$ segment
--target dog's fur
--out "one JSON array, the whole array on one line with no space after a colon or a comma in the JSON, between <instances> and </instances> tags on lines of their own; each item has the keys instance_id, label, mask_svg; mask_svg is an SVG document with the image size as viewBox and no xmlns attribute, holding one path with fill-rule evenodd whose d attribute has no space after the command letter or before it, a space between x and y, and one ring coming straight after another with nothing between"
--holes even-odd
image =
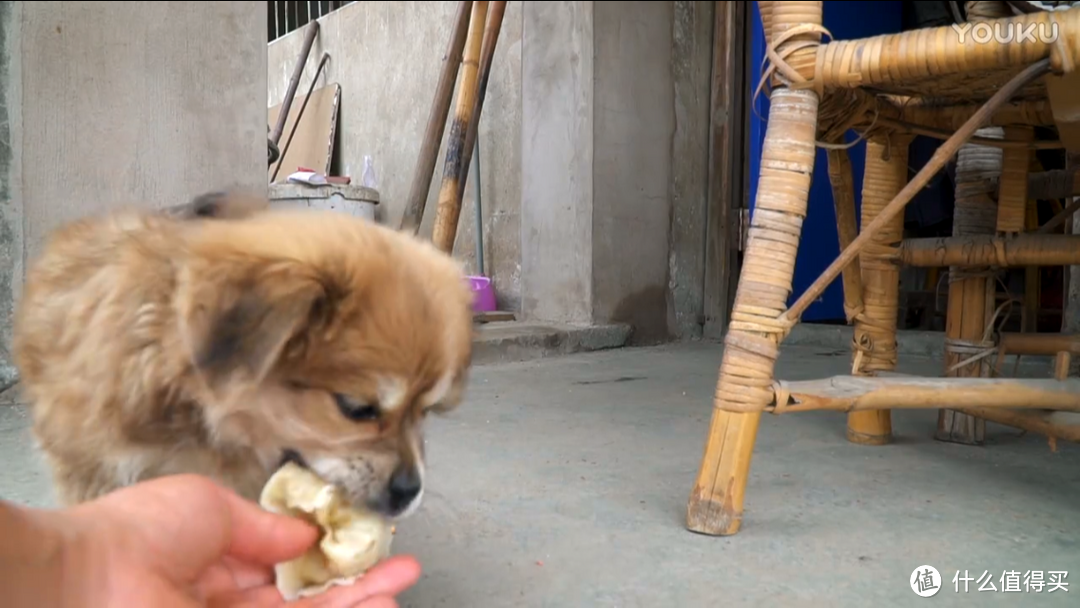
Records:
<instances>
[{"instance_id":1,"label":"dog's fur","mask_svg":"<svg viewBox=\"0 0 1080 608\"><path fill-rule=\"evenodd\" d=\"M270 211L261 199L225 193L202 197L169 213L123 212L74 222L56 231L29 273L16 321L14 351L24 392L33 406L33 432L51 467L59 499L68 506L145 479L182 472L206 474L254 500L271 474L286 460L298 461L344 489L351 500L397 518L410 514L420 503L425 466L421 424L427 412L451 409L460 401L470 363L472 330L471 295L458 264L431 246L404 234L341 213Z\"/></svg>"}]
</instances>

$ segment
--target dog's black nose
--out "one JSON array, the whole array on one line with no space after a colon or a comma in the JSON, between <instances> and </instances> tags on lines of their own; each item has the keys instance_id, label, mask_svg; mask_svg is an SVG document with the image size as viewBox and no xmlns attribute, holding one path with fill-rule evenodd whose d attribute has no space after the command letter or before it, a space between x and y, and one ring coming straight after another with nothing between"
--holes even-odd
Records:
<instances>
[{"instance_id":1,"label":"dog's black nose","mask_svg":"<svg viewBox=\"0 0 1080 608\"><path fill-rule=\"evenodd\" d=\"M399 467L393 474L389 482L388 489L390 510L396 513L405 510L421 491L422 485L418 470L414 467Z\"/></svg>"}]
</instances>

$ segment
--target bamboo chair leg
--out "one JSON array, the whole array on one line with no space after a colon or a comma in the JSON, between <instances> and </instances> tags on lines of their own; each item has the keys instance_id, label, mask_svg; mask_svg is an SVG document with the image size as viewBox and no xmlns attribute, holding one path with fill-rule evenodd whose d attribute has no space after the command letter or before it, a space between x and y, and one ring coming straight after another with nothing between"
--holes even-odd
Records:
<instances>
[{"instance_id":1,"label":"bamboo chair leg","mask_svg":"<svg viewBox=\"0 0 1080 608\"><path fill-rule=\"evenodd\" d=\"M696 532L715 535L735 535L741 526L744 494L761 413L728 412L727 404L767 405L772 399L772 385L779 345L788 328L777 321L785 309L791 289L796 254L804 220L816 152L814 137L817 123L819 99L813 91L778 88L773 91L762 156L759 188L720 369L710 428L696 480L687 505L687 528ZM821 2L777 2L759 2L771 38L786 30L805 23L821 25ZM820 41L820 34L810 33L796 35L780 46Z\"/></svg>"},{"instance_id":2,"label":"bamboo chair leg","mask_svg":"<svg viewBox=\"0 0 1080 608\"><path fill-rule=\"evenodd\" d=\"M828 172L833 196L838 231L840 251L846 249L856 237L858 230L857 214L855 206L854 181L848 149L827 149ZM845 314L849 324L863 311L863 289L859 258L857 257L842 272L842 280Z\"/></svg>"},{"instance_id":3,"label":"bamboo chair leg","mask_svg":"<svg viewBox=\"0 0 1080 608\"><path fill-rule=\"evenodd\" d=\"M994 343L987 341L986 325L990 320L996 286L995 276L991 269L951 267L949 273L948 308L946 322L945 375L949 377L979 377L988 374L989 356L964 365L960 364L992 348ZM1003 150L976 144L967 144L958 151L957 162L953 236L960 236L995 233L997 224L997 205L988 193L978 191L977 185L981 180L1001 175ZM951 410L940 410L935 436L937 440L969 445L983 445L985 434L985 420ZM978 131L977 136L1001 139L1003 135L1001 127L988 127Z\"/></svg>"},{"instance_id":4,"label":"bamboo chair leg","mask_svg":"<svg viewBox=\"0 0 1080 608\"><path fill-rule=\"evenodd\" d=\"M873 376L882 371L894 371L897 364L897 334L900 268L898 262L900 244L903 238L903 214L897 214L883 229L875 233L861 255L864 312L856 317L853 345L853 375ZM862 226L870 224L907 183L910 136L895 135L890 138L876 138L867 142L862 197ZM846 437L850 442L865 445L883 445L892 441L891 410L853 411L848 414Z\"/></svg>"}]
</instances>

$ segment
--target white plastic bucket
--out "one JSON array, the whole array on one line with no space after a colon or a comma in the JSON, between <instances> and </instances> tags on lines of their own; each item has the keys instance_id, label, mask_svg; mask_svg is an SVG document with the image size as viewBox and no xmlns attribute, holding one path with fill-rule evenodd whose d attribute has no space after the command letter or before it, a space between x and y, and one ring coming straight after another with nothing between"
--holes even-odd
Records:
<instances>
[{"instance_id":1,"label":"white plastic bucket","mask_svg":"<svg viewBox=\"0 0 1080 608\"><path fill-rule=\"evenodd\" d=\"M295 183L275 183L269 185L269 197L272 207L330 210L341 212L376 222L376 207L379 203L379 193L375 190L357 185L344 185L330 184L313 186Z\"/></svg>"}]
</instances>

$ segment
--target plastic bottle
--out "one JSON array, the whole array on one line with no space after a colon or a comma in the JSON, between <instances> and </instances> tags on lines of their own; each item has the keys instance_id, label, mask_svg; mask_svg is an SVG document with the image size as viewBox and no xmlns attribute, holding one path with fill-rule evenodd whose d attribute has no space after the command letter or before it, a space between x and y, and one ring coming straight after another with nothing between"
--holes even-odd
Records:
<instances>
[{"instance_id":1,"label":"plastic bottle","mask_svg":"<svg viewBox=\"0 0 1080 608\"><path fill-rule=\"evenodd\" d=\"M361 183L364 187L376 190L378 189L378 184L372 157L368 155L363 156L363 166Z\"/></svg>"}]
</instances>

